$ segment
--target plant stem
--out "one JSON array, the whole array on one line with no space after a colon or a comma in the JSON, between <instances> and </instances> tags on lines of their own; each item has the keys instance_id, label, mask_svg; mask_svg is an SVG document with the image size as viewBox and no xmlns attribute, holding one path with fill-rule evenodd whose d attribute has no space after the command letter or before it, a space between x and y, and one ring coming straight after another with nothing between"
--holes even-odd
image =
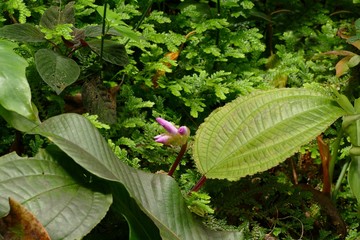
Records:
<instances>
[{"instance_id":1,"label":"plant stem","mask_svg":"<svg viewBox=\"0 0 360 240\"><path fill-rule=\"evenodd\" d=\"M143 13L139 21L136 26L135 26L133 30L136 31L139 27L145 18L146 15L151 7L153 3L153 0L149 1L148 7L146 9ZM130 38L127 38L129 39L125 42L124 46L128 45L127 44L130 40Z\"/></svg>"},{"instance_id":2,"label":"plant stem","mask_svg":"<svg viewBox=\"0 0 360 240\"><path fill-rule=\"evenodd\" d=\"M220 19L221 15L221 11L220 0L217 0L217 15ZM220 31L218 28L216 35L216 46L219 46L220 40Z\"/></svg>"},{"instance_id":3,"label":"plant stem","mask_svg":"<svg viewBox=\"0 0 360 240\"><path fill-rule=\"evenodd\" d=\"M339 148L340 146L341 140L343 136L344 130L343 132L342 126L338 132L337 138L335 140L332 146L332 151L329 166L329 178L331 183L333 180L333 175L335 163L337 162Z\"/></svg>"},{"instance_id":4,"label":"plant stem","mask_svg":"<svg viewBox=\"0 0 360 240\"><path fill-rule=\"evenodd\" d=\"M196 192L202 187L206 180L206 176L204 174L200 179L191 190L190 193L192 192Z\"/></svg>"},{"instance_id":5,"label":"plant stem","mask_svg":"<svg viewBox=\"0 0 360 240\"><path fill-rule=\"evenodd\" d=\"M181 149L176 159L168 173L168 176L172 176L174 172L179 164L181 159L182 159L183 156L186 151L187 147L187 143L183 144L185 145L182 145Z\"/></svg>"},{"instance_id":6,"label":"plant stem","mask_svg":"<svg viewBox=\"0 0 360 240\"><path fill-rule=\"evenodd\" d=\"M342 181L348 168L351 161L347 161L343 166L341 170L340 174L338 178L334 189L332 193L332 200L335 200L336 198L336 196L338 192Z\"/></svg>"},{"instance_id":7,"label":"plant stem","mask_svg":"<svg viewBox=\"0 0 360 240\"><path fill-rule=\"evenodd\" d=\"M100 57L101 73L102 76L103 74L103 57L104 41L105 36L106 20L106 15L107 5L107 1L105 0L104 3L104 10L103 14L102 31L101 40Z\"/></svg>"}]
</instances>

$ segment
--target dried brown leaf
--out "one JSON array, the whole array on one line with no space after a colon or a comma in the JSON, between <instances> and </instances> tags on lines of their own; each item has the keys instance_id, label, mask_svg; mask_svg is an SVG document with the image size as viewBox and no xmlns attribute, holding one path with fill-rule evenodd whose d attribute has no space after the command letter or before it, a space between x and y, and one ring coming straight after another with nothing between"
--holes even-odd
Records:
<instances>
[{"instance_id":1,"label":"dried brown leaf","mask_svg":"<svg viewBox=\"0 0 360 240\"><path fill-rule=\"evenodd\" d=\"M18 202L11 198L9 198L10 211L9 211L8 215L0 219L0 235L6 240L51 240L47 232L40 222L36 218L34 215Z\"/></svg>"}]
</instances>

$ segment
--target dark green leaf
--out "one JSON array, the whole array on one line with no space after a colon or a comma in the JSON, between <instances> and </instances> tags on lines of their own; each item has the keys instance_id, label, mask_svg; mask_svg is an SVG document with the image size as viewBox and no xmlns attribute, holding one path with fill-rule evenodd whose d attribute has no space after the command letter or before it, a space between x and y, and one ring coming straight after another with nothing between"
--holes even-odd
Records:
<instances>
[{"instance_id":1,"label":"dark green leaf","mask_svg":"<svg viewBox=\"0 0 360 240\"><path fill-rule=\"evenodd\" d=\"M83 29L86 37L98 37L102 35L102 27L101 25L98 25L94 26L87 26ZM121 34L116 30L113 28L111 28L104 34L108 35L117 36L121 36Z\"/></svg>"},{"instance_id":2,"label":"dark green leaf","mask_svg":"<svg viewBox=\"0 0 360 240\"><path fill-rule=\"evenodd\" d=\"M126 219L129 225L129 240L139 240L137 239L146 240L154 240L161 239L160 235L159 230L154 223L149 218L139 207L134 199L129 196L129 194L122 184L114 183L112 185L112 191L114 198L114 202L112 208L119 214L123 215ZM141 219L141 221L138 220Z\"/></svg>"},{"instance_id":3,"label":"dark green leaf","mask_svg":"<svg viewBox=\"0 0 360 240\"><path fill-rule=\"evenodd\" d=\"M52 6L45 11L40 20L40 25L44 27L49 29L53 29L59 24L73 24L75 23L74 10L74 1L70 2L65 6L64 10L62 10L57 6Z\"/></svg>"},{"instance_id":4,"label":"dark green leaf","mask_svg":"<svg viewBox=\"0 0 360 240\"><path fill-rule=\"evenodd\" d=\"M80 73L80 68L74 60L65 57L51 50L47 49L41 49L36 52L35 57L35 61L36 67L42 79L58 94L59 94L68 86L76 81Z\"/></svg>"},{"instance_id":5,"label":"dark green leaf","mask_svg":"<svg viewBox=\"0 0 360 240\"><path fill-rule=\"evenodd\" d=\"M6 25L0 29L0 37L3 37L12 40L16 41L31 42L42 42L46 41L44 37L44 34L37 28L30 24L26 23L24 24L16 24Z\"/></svg>"},{"instance_id":6,"label":"dark green leaf","mask_svg":"<svg viewBox=\"0 0 360 240\"><path fill-rule=\"evenodd\" d=\"M360 156L352 156L352 160L349 167L348 174L348 182L350 187L358 202L359 204L360 202L360 180L359 182L360 176Z\"/></svg>"},{"instance_id":7,"label":"dark green leaf","mask_svg":"<svg viewBox=\"0 0 360 240\"><path fill-rule=\"evenodd\" d=\"M123 66L127 65L129 63L128 56L125 49L124 45L123 45L109 40L105 40L104 43L103 54L103 58L104 60L116 65ZM92 40L87 42L88 43L90 48L99 55L100 55L101 49L101 40Z\"/></svg>"},{"instance_id":8,"label":"dark green leaf","mask_svg":"<svg viewBox=\"0 0 360 240\"><path fill-rule=\"evenodd\" d=\"M70 1L61 12L61 24L67 23L71 24L75 24L75 11L74 6L75 2L74 1Z\"/></svg>"},{"instance_id":9,"label":"dark green leaf","mask_svg":"<svg viewBox=\"0 0 360 240\"><path fill-rule=\"evenodd\" d=\"M60 21L60 11L59 7L55 6L52 6L46 10L42 16L40 20L40 25L43 27L50 29L54 29L56 25L58 25Z\"/></svg>"}]
</instances>

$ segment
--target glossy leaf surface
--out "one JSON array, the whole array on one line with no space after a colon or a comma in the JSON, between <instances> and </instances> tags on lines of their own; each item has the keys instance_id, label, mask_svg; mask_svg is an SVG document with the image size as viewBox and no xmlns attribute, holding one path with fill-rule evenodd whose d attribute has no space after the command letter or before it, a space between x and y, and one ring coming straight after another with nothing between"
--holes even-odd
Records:
<instances>
[{"instance_id":1,"label":"glossy leaf surface","mask_svg":"<svg viewBox=\"0 0 360 240\"><path fill-rule=\"evenodd\" d=\"M275 166L295 153L300 147L316 137L345 112L329 97L304 89L277 89L269 91L260 91L245 97L240 97L227 105L214 111L200 127L196 134L194 146L194 157L198 170L208 178L214 178L234 180L263 171Z\"/></svg>"}]
</instances>

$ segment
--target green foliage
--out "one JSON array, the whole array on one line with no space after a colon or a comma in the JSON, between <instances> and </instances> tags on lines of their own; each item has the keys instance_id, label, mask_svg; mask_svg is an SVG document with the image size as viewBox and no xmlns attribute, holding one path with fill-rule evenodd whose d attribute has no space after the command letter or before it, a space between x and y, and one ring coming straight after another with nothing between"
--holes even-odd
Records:
<instances>
[{"instance_id":1,"label":"green foliage","mask_svg":"<svg viewBox=\"0 0 360 240\"><path fill-rule=\"evenodd\" d=\"M190 210L192 212L202 217L203 217L207 214L211 214L215 212L214 211L208 204L210 203L210 197L208 194L196 192L192 192L191 195L186 198L186 200L188 207Z\"/></svg>"},{"instance_id":2,"label":"green foliage","mask_svg":"<svg viewBox=\"0 0 360 240\"><path fill-rule=\"evenodd\" d=\"M85 178L81 181L73 179L68 173L67 169L72 168L72 174L78 171L78 173L85 173L77 168L70 162L58 161L68 158L65 154L53 153L43 151L33 158L21 158L14 153L1 157L0 161L2 174L0 188L3 193L0 199L1 203L0 215L3 216L8 210L7 202L9 197L16 197L17 201L25 203L40 220L49 232L52 239L75 239L80 238L89 232L105 215L112 202L112 198L111 194L107 194L91 189L91 182L84 182ZM84 210L74 215L72 213L79 205ZM59 224L65 227L59 229ZM16 185L25 187L15 188ZM26 169L31 169L31 171L26 171ZM67 217L71 214L71 218ZM88 185L86 188L84 184Z\"/></svg>"},{"instance_id":3,"label":"green foliage","mask_svg":"<svg viewBox=\"0 0 360 240\"><path fill-rule=\"evenodd\" d=\"M289 168L283 163L276 171L270 170L252 177L245 177L235 184L211 181L198 194L186 195L201 176L193 162L192 156L198 154L196 148L200 137L190 138L189 149L174 175L182 192L178 190L175 181L159 174L155 175L148 172L167 172L180 150L176 147L163 147L152 139L164 130L153 120L160 116L178 125L187 125L193 134L206 117L217 108L242 95L274 87L302 87L321 92L327 100L332 98L330 87L339 90L351 102L358 97L359 84L356 67L339 78L335 76L336 59L325 57L323 53L331 51L352 51L355 57L349 59L341 67L354 66L359 62L352 48L356 42L358 23L355 19L358 6L348 1L255 1L246 0L216 1L155 1L136 0L107 1L106 17L98 1L90 0L68 1L10 1L1 2L0 37L21 42L6 50L3 59L11 67L23 64L21 76L11 77L16 85L28 88L23 72L25 68L32 94L25 105L44 121L40 128L49 123L54 123L45 135L54 141L64 132L83 132L81 139L58 143L67 147L66 153L92 153L86 157L65 157L67 163L75 161L83 165L86 159L94 159L84 168L98 171L98 176L104 177L103 167L94 170L95 166L112 163L122 168L110 167L107 173L116 175L114 184L102 181L77 165L69 168L58 161L70 180L94 193L110 191L114 201L105 219L89 234L88 239L114 239L119 238L142 239L157 239L168 236L170 229L183 223L174 213L187 217L191 216L188 207L199 214L198 218L215 231L227 230L239 232L239 238L250 239L276 238L283 239L339 239L321 206L295 187L283 174L291 175ZM338 148L331 146L341 126L338 122L323 135L331 145L330 149L340 154L333 163L333 178L338 180L334 200L349 228L348 239L357 239L359 230L356 202L342 176L348 173L354 177L351 182L357 184L357 178L353 171L345 172L352 151L349 141L355 138L340 139ZM94 139L76 123L58 131L55 126L69 115L57 115L69 110L83 113L85 109L69 100L69 96L80 96L91 114L86 126L96 125L107 140L94 140L90 147L78 149L77 145ZM0 115L18 130L27 131L41 123L37 120L28 120L17 105L10 113L4 104L13 99L0 97ZM310 178L310 169L298 169L298 180L321 188L318 152L314 144L310 143L301 149L310 151L317 178ZM32 156L50 143L42 137L26 135L20 138L20 153ZM2 126L0 144L1 155L7 153L11 146L19 144L17 132L0 119ZM37 57L42 51L77 66L67 67L65 72L59 71L62 61L40 61ZM107 210L103 209L79 236L85 234L99 222ZM107 156L94 152L100 143L106 150ZM167 206L175 206L170 210L158 209L159 199ZM246 111L259 112L256 107L237 110L240 114ZM151 197L138 190L143 189L157 192ZM306 129L313 118L301 112L309 121L301 127ZM118 169L123 169L128 179L121 178ZM261 171L250 166L246 174ZM210 232L218 239L223 239L222 233ZM53 75L58 77L50 84L45 83ZM51 157L56 158L64 153L52 152ZM25 59L15 58L13 49ZM103 17L106 21L104 36L102 30ZM60 78L71 79L65 86ZM270 123L267 118L257 115L265 123ZM304 155L298 154L298 167ZM34 158L19 158L21 163ZM327 111L316 119L326 118ZM222 168L217 165L208 172ZM259 160L264 164L267 155ZM351 36L346 43L343 36ZM300 140L293 152L300 148ZM106 38L103 46L100 37ZM6 58L10 52L14 58ZM256 149L260 144L248 147ZM14 72L3 68L6 73ZM172 224L163 223L170 219ZM202 128L211 120L206 120ZM311 139L307 136L303 143ZM234 148L241 146L235 142ZM238 163L235 168L243 167ZM44 71L36 71L42 67Z\"/></svg>"},{"instance_id":4,"label":"green foliage","mask_svg":"<svg viewBox=\"0 0 360 240\"><path fill-rule=\"evenodd\" d=\"M74 60L65 57L51 50L45 49L41 49L35 53L35 61L36 67L40 75L45 82L58 94L59 94L68 86L75 82L78 78L80 74L80 68Z\"/></svg>"},{"instance_id":5,"label":"green foliage","mask_svg":"<svg viewBox=\"0 0 360 240\"><path fill-rule=\"evenodd\" d=\"M31 12L28 8L23 0L8 0L1 4L0 6L3 11L8 11L11 15L15 14L15 11L18 15L18 19L20 23L26 23L26 18L31 16Z\"/></svg>"},{"instance_id":6,"label":"green foliage","mask_svg":"<svg viewBox=\"0 0 360 240\"><path fill-rule=\"evenodd\" d=\"M1 69L0 82L2 86L0 92L0 114L3 118L7 119L12 118L16 115L20 115L28 121L36 122L39 121L38 119L36 107L32 104L31 99L31 95L30 88L26 79L25 73L25 69L27 66L27 62L22 58L16 54L13 50L17 45L8 41L0 40L0 48L3 54L1 54L0 61Z\"/></svg>"},{"instance_id":7,"label":"green foliage","mask_svg":"<svg viewBox=\"0 0 360 240\"><path fill-rule=\"evenodd\" d=\"M114 154L108 146L106 142L92 124L82 117L76 114L66 114L48 119L31 132L47 137L57 145L78 164L96 176L101 178L122 184L139 205L142 210L152 219L159 229L162 237L174 239L195 237L200 238L204 236L208 239L216 239L220 238L231 239L236 239L239 234L235 232L215 232L207 230L198 222L197 222L187 210L183 198L179 189L173 178L160 174L152 174L131 168L122 163ZM192 230L188 228L188 224L192 226ZM77 132L72 131L72 128L76 128ZM124 199L117 199L120 201L127 201ZM144 189L144 191L139 192L139 189ZM150 232L154 230L150 229L146 230ZM159 191L162 195L158 196ZM89 137L84 138L85 135Z\"/></svg>"},{"instance_id":8,"label":"green foliage","mask_svg":"<svg viewBox=\"0 0 360 240\"><path fill-rule=\"evenodd\" d=\"M259 92L247 97L239 98L212 113L200 127L196 135L194 146L194 157L198 170L208 178L214 178L234 180L266 170L277 165L292 155L302 146L317 136L336 120L345 113L332 99L314 92L303 89L278 89L273 91Z\"/></svg>"}]
</instances>

